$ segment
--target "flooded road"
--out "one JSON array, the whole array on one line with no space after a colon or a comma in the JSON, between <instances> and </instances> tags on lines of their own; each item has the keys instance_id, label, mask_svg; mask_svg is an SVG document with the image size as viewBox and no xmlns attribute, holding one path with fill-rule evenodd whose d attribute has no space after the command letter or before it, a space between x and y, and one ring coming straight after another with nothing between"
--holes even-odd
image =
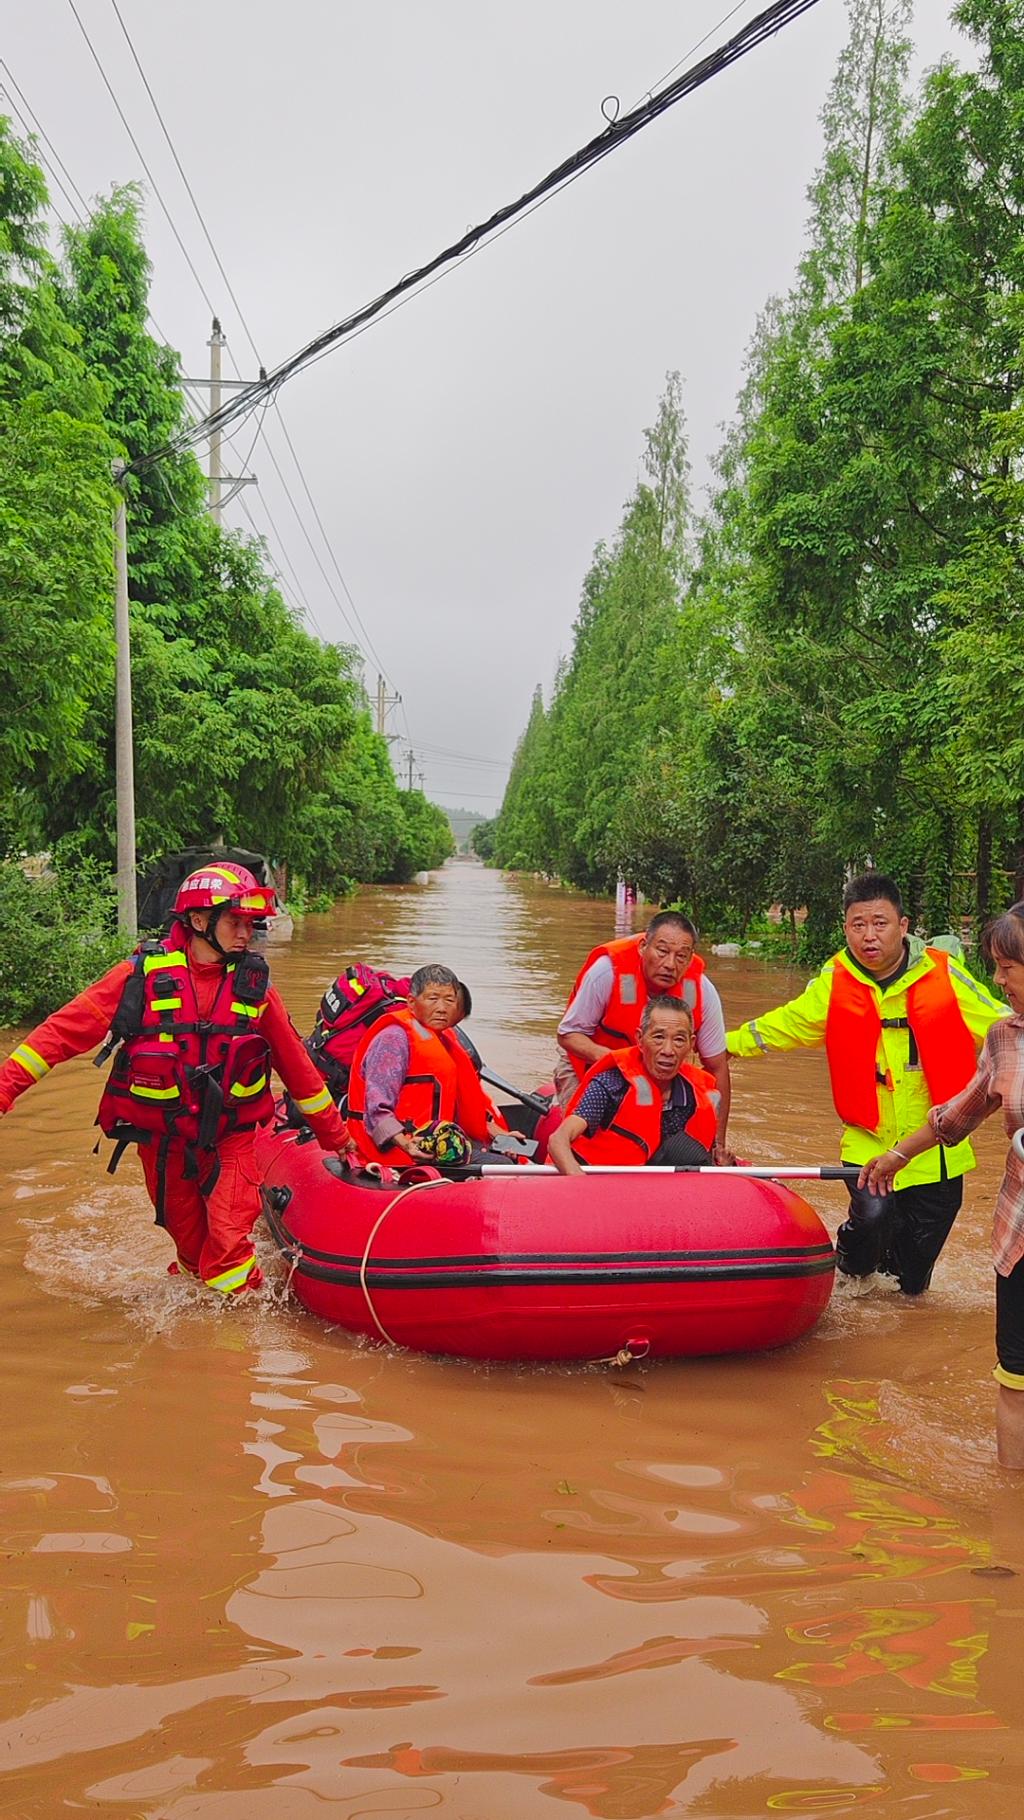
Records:
<instances>
[{"instance_id":1,"label":"flooded road","mask_svg":"<svg viewBox=\"0 0 1024 1820\"><path fill-rule=\"evenodd\" d=\"M284 1276L261 1237L272 1293L227 1307L164 1271L170 1253L128 1159L115 1179L89 1151L100 1076L87 1061L62 1068L0 1123L3 1630L0 1813L23 1820L84 1813L147 1820L310 1820L435 1814L457 1820L645 1820L649 1816L865 1815L900 1820L1016 1820L1024 1760L1024 1487L995 1465L989 1219L1003 1145L992 1128L930 1296L915 1304L891 1295L834 1305L809 1339L772 1355L607 1370L469 1367L356 1345L283 1299ZM361 958L402 970L431 959L451 963L474 990L471 1033L490 1066L526 1086L550 1074L553 1029L584 953L614 933L612 906L458 864L419 888L368 891L271 949L272 968L301 1030L341 962ZM833 1161L838 1139L821 1056L803 1055L736 1067L733 1143L753 1160ZM805 977L748 960L711 962L730 1024L790 995ZM842 1216L842 1189L810 1188L832 1232Z\"/></svg>"}]
</instances>

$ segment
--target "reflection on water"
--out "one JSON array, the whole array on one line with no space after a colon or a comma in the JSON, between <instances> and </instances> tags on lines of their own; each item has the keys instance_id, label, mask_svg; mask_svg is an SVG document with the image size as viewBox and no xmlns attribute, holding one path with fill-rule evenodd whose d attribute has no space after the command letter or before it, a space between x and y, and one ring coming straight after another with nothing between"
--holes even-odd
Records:
<instances>
[{"instance_id":1,"label":"reflection on water","mask_svg":"<svg viewBox=\"0 0 1024 1820\"><path fill-rule=\"evenodd\" d=\"M930 1297L909 1307L896 1296L831 1309L815 1336L780 1354L600 1372L467 1367L357 1346L281 1300L283 1276L262 1304L227 1308L163 1273L168 1251L127 1164L113 1183L88 1153L97 1076L75 1063L48 1081L0 1127L8 1216L0 1239L5 1429L0 1482L4 1563L3 1811L25 1820L82 1810L172 1820L447 1814L462 1820L784 1814L1002 1820L1019 1811L1024 1490L997 1471L991 1434L991 1283L984 1241L1000 1143L991 1139ZM371 892L308 924L272 964L301 1028L340 961L451 962L474 989L473 1037L493 1067L527 1085L550 1072L552 1028L584 952L612 930L612 906L459 866L422 889ZM736 1073L736 1140L755 1157L830 1160L836 1135L820 1058L806 1055ZM732 1021L754 1013L797 983L752 962L713 964ZM833 1230L842 1214L835 1192L814 1192Z\"/></svg>"}]
</instances>

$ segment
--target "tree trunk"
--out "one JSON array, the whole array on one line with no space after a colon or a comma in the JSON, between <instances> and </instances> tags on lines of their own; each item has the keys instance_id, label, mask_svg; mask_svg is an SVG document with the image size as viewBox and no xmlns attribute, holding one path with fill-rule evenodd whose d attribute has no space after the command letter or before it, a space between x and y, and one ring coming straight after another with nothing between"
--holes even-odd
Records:
<instances>
[{"instance_id":1,"label":"tree trunk","mask_svg":"<svg viewBox=\"0 0 1024 1820\"><path fill-rule=\"evenodd\" d=\"M991 916L992 834L992 826L989 817L983 813L979 818L977 833L975 898L976 930L978 935Z\"/></svg>"},{"instance_id":2,"label":"tree trunk","mask_svg":"<svg viewBox=\"0 0 1024 1820\"><path fill-rule=\"evenodd\" d=\"M1017 820L1018 832L1014 865L1014 903L1024 901L1024 798L1018 803Z\"/></svg>"}]
</instances>

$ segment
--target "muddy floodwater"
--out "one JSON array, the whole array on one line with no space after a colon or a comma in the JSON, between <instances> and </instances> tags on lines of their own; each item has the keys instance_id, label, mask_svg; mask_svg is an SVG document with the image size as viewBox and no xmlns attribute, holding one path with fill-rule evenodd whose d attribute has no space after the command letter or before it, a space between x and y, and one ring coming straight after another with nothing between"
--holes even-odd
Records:
<instances>
[{"instance_id":1,"label":"muddy floodwater","mask_svg":"<svg viewBox=\"0 0 1024 1820\"><path fill-rule=\"evenodd\" d=\"M284 1274L260 1235L270 1292L230 1306L165 1273L170 1243L155 1227L131 1157L114 1179L91 1151L99 1076L87 1060L60 1069L0 1123L2 1700L0 1711L0 1814L26 1820L85 1814L152 1820L310 1820L433 1815L459 1820L646 1820L646 1816L878 1816L900 1820L1017 1820L1024 1797L1024 1489L994 1457L989 1217L1004 1145L991 1129L931 1293L917 1304L890 1294L836 1305L801 1344L763 1356L610 1368L479 1368L355 1344L284 1299ZM527 1086L550 1074L553 1028L583 955L615 932L612 906L459 864L412 889L368 891L270 949L275 978L302 1030L341 961L450 962L474 990L471 1034L491 1067ZM838 1134L820 1054L740 1064L734 1072L734 1143L754 1160L834 1161ZM805 976L749 960L710 963L731 1023L792 994ZM810 1188L832 1232L841 1218L842 1188Z\"/></svg>"}]
</instances>

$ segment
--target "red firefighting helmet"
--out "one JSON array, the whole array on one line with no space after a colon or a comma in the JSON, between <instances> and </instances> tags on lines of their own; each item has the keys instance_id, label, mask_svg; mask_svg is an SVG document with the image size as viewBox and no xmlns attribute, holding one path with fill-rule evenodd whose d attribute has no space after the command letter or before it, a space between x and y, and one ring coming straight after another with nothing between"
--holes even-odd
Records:
<instances>
[{"instance_id":1,"label":"red firefighting helmet","mask_svg":"<svg viewBox=\"0 0 1024 1820\"><path fill-rule=\"evenodd\" d=\"M180 883L174 905L175 914L182 915L188 912L210 909L229 909L239 915L261 918L277 915L276 896L273 887L262 885L249 870L242 866L230 866L211 863L193 871Z\"/></svg>"}]
</instances>

